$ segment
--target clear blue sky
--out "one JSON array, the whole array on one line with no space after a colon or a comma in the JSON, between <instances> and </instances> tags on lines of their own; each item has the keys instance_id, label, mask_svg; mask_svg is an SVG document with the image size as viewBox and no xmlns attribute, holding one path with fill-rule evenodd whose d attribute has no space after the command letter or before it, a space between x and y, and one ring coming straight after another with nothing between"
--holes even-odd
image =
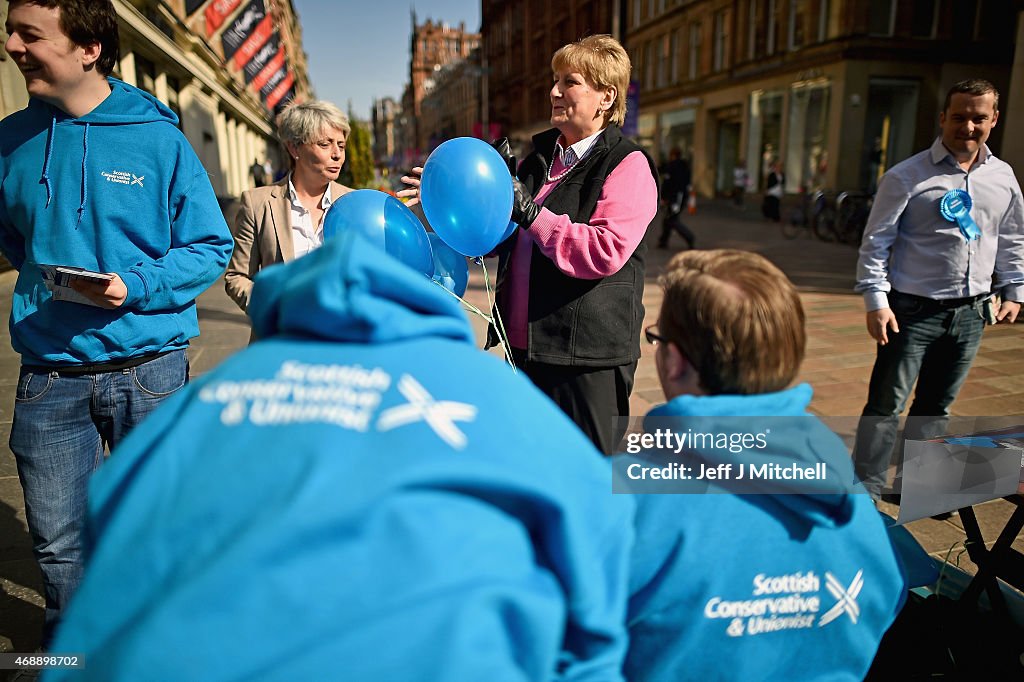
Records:
<instances>
[{"instance_id":1,"label":"clear blue sky","mask_svg":"<svg viewBox=\"0 0 1024 682\"><path fill-rule=\"evenodd\" d=\"M397 0L292 0L302 25L304 48L308 56L309 75L317 98L331 101L346 111L350 100L355 116L364 120L369 118L373 99L389 96L399 102L404 87L409 78L409 48L411 32L411 8L415 8L418 23L424 23L428 18L454 26L465 21L466 31L477 32L480 24L480 0L424 0L414 3Z\"/></svg>"}]
</instances>

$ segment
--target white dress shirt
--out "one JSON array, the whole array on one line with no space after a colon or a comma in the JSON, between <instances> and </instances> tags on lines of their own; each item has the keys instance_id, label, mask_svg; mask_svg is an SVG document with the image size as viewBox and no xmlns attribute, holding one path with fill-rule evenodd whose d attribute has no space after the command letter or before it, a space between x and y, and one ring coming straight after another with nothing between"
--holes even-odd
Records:
<instances>
[{"instance_id":1,"label":"white dress shirt","mask_svg":"<svg viewBox=\"0 0 1024 682\"><path fill-rule=\"evenodd\" d=\"M324 209L324 213L318 224L314 226L311 213L299 201L291 176L289 176L288 186L289 190L291 222L293 235L294 257L298 258L323 245L323 221L327 211L332 206L331 187L329 183L320 202L320 207Z\"/></svg>"}]
</instances>

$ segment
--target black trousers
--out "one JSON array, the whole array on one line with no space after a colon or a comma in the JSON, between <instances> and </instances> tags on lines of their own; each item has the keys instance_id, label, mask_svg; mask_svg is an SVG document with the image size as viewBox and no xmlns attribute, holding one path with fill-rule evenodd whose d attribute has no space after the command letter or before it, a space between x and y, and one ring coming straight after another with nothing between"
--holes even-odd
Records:
<instances>
[{"instance_id":1,"label":"black trousers","mask_svg":"<svg viewBox=\"0 0 1024 682\"><path fill-rule=\"evenodd\" d=\"M676 232L687 242L688 248L693 248L695 243L695 235L680 219L681 212L672 212L670 209L663 221L661 231L658 242L658 247L667 247L672 231Z\"/></svg>"},{"instance_id":2,"label":"black trousers","mask_svg":"<svg viewBox=\"0 0 1024 682\"><path fill-rule=\"evenodd\" d=\"M546 395L562 409L602 453L610 455L620 451L619 445L626 431L629 412L629 398L633 385L637 362L617 366L592 368L584 367L573 367L526 361L524 351L513 348L513 359L517 367Z\"/></svg>"}]
</instances>

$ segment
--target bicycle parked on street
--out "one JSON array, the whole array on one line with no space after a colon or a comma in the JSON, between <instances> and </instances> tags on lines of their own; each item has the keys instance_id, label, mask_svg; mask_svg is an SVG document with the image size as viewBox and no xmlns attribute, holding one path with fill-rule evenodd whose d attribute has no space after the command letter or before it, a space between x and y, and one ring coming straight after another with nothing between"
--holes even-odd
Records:
<instances>
[{"instance_id":1,"label":"bicycle parked on street","mask_svg":"<svg viewBox=\"0 0 1024 682\"><path fill-rule=\"evenodd\" d=\"M825 192L818 190L811 193L803 192L801 205L793 210L790 216L790 220L782 225L783 236L788 239L796 239L802 232L807 231L809 235L825 241L834 241L833 231L836 218L836 212Z\"/></svg>"},{"instance_id":2,"label":"bicycle parked on street","mask_svg":"<svg viewBox=\"0 0 1024 682\"><path fill-rule=\"evenodd\" d=\"M859 246L870 212L873 201L873 195L863 192L844 191L833 197L823 191L819 190L811 193L805 193L800 206L793 210L788 224L783 224L783 235L789 239L795 239L805 230L811 235L824 242L836 242L855 246Z\"/></svg>"}]
</instances>

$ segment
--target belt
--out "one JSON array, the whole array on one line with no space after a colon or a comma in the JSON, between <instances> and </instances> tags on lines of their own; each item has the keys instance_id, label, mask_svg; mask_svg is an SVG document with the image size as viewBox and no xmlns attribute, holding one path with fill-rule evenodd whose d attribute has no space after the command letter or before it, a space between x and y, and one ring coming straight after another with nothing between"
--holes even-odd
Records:
<instances>
[{"instance_id":1,"label":"belt","mask_svg":"<svg viewBox=\"0 0 1024 682\"><path fill-rule=\"evenodd\" d=\"M136 367L174 352L178 349L163 352L97 363L74 365L37 365L23 364L24 369L37 374L56 372L61 375L70 376L77 376L107 373Z\"/></svg>"},{"instance_id":2,"label":"belt","mask_svg":"<svg viewBox=\"0 0 1024 682\"><path fill-rule=\"evenodd\" d=\"M935 299L902 292L896 290L892 290L892 294L902 297L918 301L936 308L949 309L972 305L991 296L990 292L973 296L943 299Z\"/></svg>"}]
</instances>

